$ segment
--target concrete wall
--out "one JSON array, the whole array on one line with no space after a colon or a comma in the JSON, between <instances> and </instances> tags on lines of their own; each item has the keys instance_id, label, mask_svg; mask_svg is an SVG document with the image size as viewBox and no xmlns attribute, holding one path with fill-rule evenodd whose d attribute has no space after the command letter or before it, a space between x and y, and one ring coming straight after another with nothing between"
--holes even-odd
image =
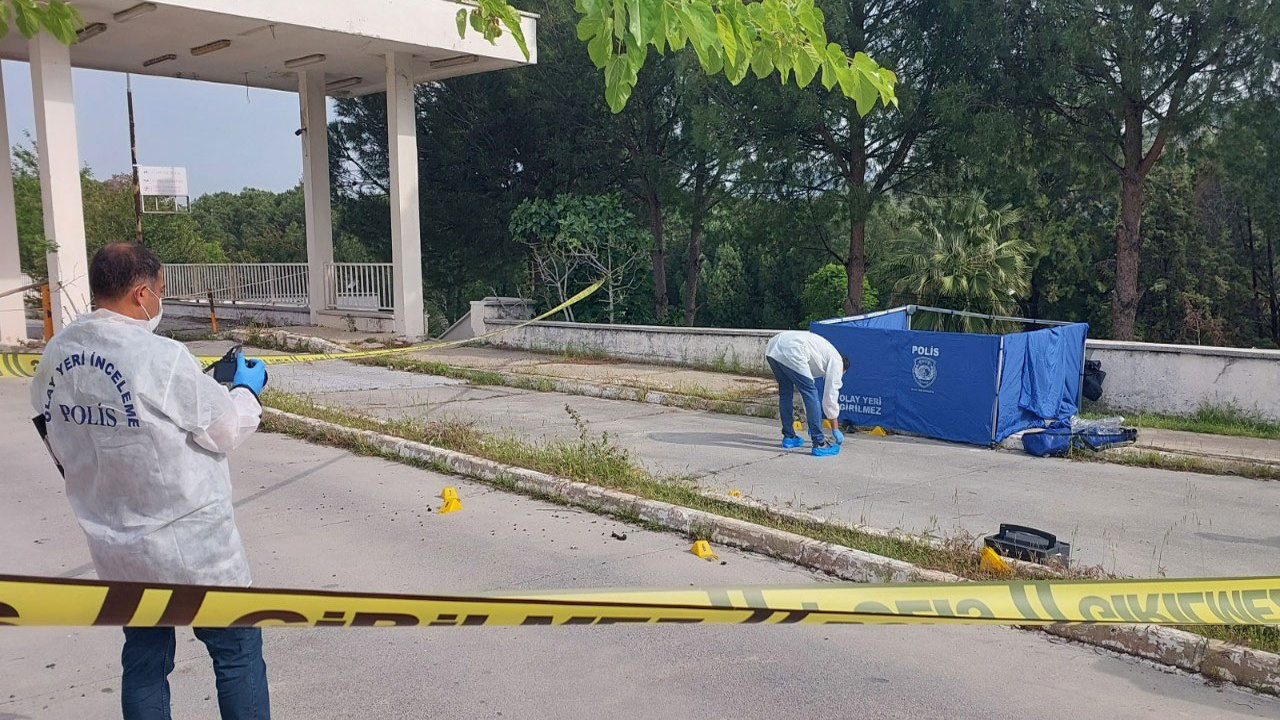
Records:
<instances>
[{"instance_id":1,"label":"concrete wall","mask_svg":"<svg viewBox=\"0 0 1280 720\"><path fill-rule=\"evenodd\" d=\"M777 331L710 328L688 328L555 322L540 322L529 326L505 332L491 342L499 346L557 352L565 351L604 355L642 362L710 368L732 372L757 373L769 372L764 357L764 349L767 342ZM518 325L521 321L498 319L484 322L490 330Z\"/></svg>"},{"instance_id":2,"label":"concrete wall","mask_svg":"<svg viewBox=\"0 0 1280 720\"><path fill-rule=\"evenodd\" d=\"M1107 373L1101 405L1124 410L1136 410L1166 414L1189 414L1205 403L1219 405L1230 404L1275 421L1280 421L1280 351L1158 344L1097 340L1087 342L1086 358L1101 361L1103 370Z\"/></svg>"},{"instance_id":3,"label":"concrete wall","mask_svg":"<svg viewBox=\"0 0 1280 720\"><path fill-rule=\"evenodd\" d=\"M256 322L268 326L301 326L310 325L310 310L304 307L294 307L250 304L242 303L234 304L217 303L215 313L220 320L230 320L242 322ZM165 316L209 319L209 308L207 303L166 299L164 303Z\"/></svg>"},{"instance_id":4,"label":"concrete wall","mask_svg":"<svg viewBox=\"0 0 1280 720\"><path fill-rule=\"evenodd\" d=\"M242 303L217 303L215 312L218 319L242 322L255 322L268 327L308 326L313 324L310 311L307 307ZM374 333L391 333L394 329L394 320L389 314L334 310L316 313L316 320L320 325L337 329L348 330L354 325L354 331ZM209 309L206 302L166 299L164 303L166 316L208 319Z\"/></svg>"},{"instance_id":5,"label":"concrete wall","mask_svg":"<svg viewBox=\"0 0 1280 720\"><path fill-rule=\"evenodd\" d=\"M1173 414L1191 414L1203 404L1232 405L1275 421L1280 421L1280 351L1091 340L1087 344L1087 358L1100 361L1107 374L1101 405L1122 411ZM641 362L715 368L734 372L767 373L763 352L767 341L776 331L544 322L513 330L522 320L512 316L509 298L501 308L496 299L473 302L470 321L476 335L504 328L508 331L490 341L495 346L558 352L567 350L612 356Z\"/></svg>"}]
</instances>

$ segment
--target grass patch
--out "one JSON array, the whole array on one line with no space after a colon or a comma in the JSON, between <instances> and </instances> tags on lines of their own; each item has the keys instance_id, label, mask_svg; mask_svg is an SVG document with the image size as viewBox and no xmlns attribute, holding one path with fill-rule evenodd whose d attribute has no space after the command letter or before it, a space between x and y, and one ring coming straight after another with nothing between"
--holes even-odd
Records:
<instances>
[{"instance_id":1,"label":"grass patch","mask_svg":"<svg viewBox=\"0 0 1280 720\"><path fill-rule=\"evenodd\" d=\"M579 436L573 440L550 440L533 443L484 433L470 423L453 420L422 422L406 420L385 421L314 404L310 399L271 390L262 397L265 405L284 411L363 430L369 430L633 494L638 496L758 524L975 579L994 579L979 567L979 556L973 547L972 538L954 538L935 544L922 539L885 537L830 523L811 522L759 508L707 497L690 476L656 475L641 465L632 452L618 445L605 433L593 435L585 422L567 405L566 410L579 428ZM266 419L266 428L371 455L385 456L380 450L357 441L329 436L306 426Z\"/></svg>"},{"instance_id":2,"label":"grass patch","mask_svg":"<svg viewBox=\"0 0 1280 720\"><path fill-rule=\"evenodd\" d=\"M1273 653L1280 653L1280 627L1275 626L1247 625L1203 625L1199 626L1178 626L1178 629L1195 634L1233 644Z\"/></svg>"},{"instance_id":3,"label":"grass patch","mask_svg":"<svg viewBox=\"0 0 1280 720\"><path fill-rule=\"evenodd\" d=\"M1280 480L1280 466L1170 454L1153 451L1116 451L1101 453L1073 450L1068 457L1073 460L1088 462L1100 462L1172 471L1247 477L1253 479ZM698 386L682 385L676 391L650 387L628 387L616 398L638 402L647 402L689 410L709 411L721 414L773 419L778 417L776 404L758 399L754 392L744 389L731 394L720 394ZM541 392L560 392L566 394L595 397L599 395L578 390L572 382L558 383L549 378L511 374L505 375L485 370L453 366L441 362L399 357L358 358L352 362L396 370L454 378L480 385L510 387ZM650 399L649 390L662 393L661 397Z\"/></svg>"},{"instance_id":4,"label":"grass patch","mask_svg":"<svg viewBox=\"0 0 1280 720\"><path fill-rule=\"evenodd\" d=\"M1125 414L1126 423L1141 428L1163 429L1230 436L1270 439L1280 439L1280 423L1270 421L1255 413L1231 404L1203 403L1192 415L1180 416L1145 413ZM1090 418L1099 418L1116 413L1090 411L1081 415Z\"/></svg>"},{"instance_id":5,"label":"grass patch","mask_svg":"<svg viewBox=\"0 0 1280 720\"><path fill-rule=\"evenodd\" d=\"M453 420L422 422L407 420L386 421L319 405L308 398L271 390L263 395L264 404L280 410L357 429L373 431L618 490L627 493L765 526L976 580L1002 579L982 570L972 537L951 537L935 543L925 538L883 537L843 525L804 520L759 507L729 502L705 495L690 476L656 475L643 466L631 452L612 441L606 432L594 436L585 421L568 404L565 408L579 430L577 439L531 443L484 433L472 423ZM265 429L348 450L446 474L456 473L444 463L407 458L369 442L285 420L263 419ZM1280 653L1280 626L1184 626L1180 629L1202 636L1273 653ZM506 490L566 506L564 499L544 493L521 490L510 476L472 479ZM587 506L588 510L610 516L657 532L670 529L627 512L609 512ZM1073 571L1074 577L1103 577L1097 568ZM1015 577L1032 578L1015 567Z\"/></svg>"},{"instance_id":6,"label":"grass patch","mask_svg":"<svg viewBox=\"0 0 1280 720\"><path fill-rule=\"evenodd\" d=\"M619 364L626 361L612 355L604 348L600 346L574 345L568 345L542 352L556 356L568 361L581 362L587 364Z\"/></svg>"},{"instance_id":7,"label":"grass patch","mask_svg":"<svg viewBox=\"0 0 1280 720\"><path fill-rule=\"evenodd\" d=\"M1211 475L1226 475L1265 480L1280 480L1280 466L1256 463L1237 462L1192 456L1168 454L1155 451L1127 450L1114 450L1101 454L1097 454L1082 450L1074 450L1068 455L1070 459L1087 462L1098 462L1181 472L1192 472Z\"/></svg>"}]
</instances>

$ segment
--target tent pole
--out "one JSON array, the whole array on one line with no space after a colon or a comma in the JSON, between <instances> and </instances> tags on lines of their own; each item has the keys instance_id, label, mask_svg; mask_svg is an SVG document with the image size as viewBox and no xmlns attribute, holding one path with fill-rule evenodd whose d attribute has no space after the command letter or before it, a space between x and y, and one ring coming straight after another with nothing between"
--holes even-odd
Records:
<instances>
[{"instance_id":1,"label":"tent pole","mask_svg":"<svg viewBox=\"0 0 1280 720\"><path fill-rule=\"evenodd\" d=\"M1070 322L1024 318L1020 317L985 314L926 306L910 306L920 310L941 314L1011 322L1026 324L1035 324L1051 326L1062 326L1074 324Z\"/></svg>"},{"instance_id":2,"label":"tent pole","mask_svg":"<svg viewBox=\"0 0 1280 720\"><path fill-rule=\"evenodd\" d=\"M1077 396L1077 415L1083 408L1083 382L1085 375L1085 364L1087 360L1087 332L1085 338L1082 342L1082 358L1080 372L1080 381L1078 385Z\"/></svg>"},{"instance_id":3,"label":"tent pole","mask_svg":"<svg viewBox=\"0 0 1280 720\"><path fill-rule=\"evenodd\" d=\"M996 436L998 432L999 410L1000 391L1002 383L1003 369L1005 353L1005 337L1001 334L999 349L997 371L995 389L995 399L993 405L993 411L991 437L992 445L996 444Z\"/></svg>"}]
</instances>

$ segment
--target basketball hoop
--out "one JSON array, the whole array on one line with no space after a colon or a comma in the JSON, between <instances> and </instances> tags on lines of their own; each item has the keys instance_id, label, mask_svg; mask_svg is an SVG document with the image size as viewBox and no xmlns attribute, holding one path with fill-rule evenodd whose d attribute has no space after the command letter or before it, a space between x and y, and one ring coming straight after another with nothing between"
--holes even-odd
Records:
<instances>
[{"instance_id":1,"label":"basketball hoop","mask_svg":"<svg viewBox=\"0 0 1280 720\"><path fill-rule=\"evenodd\" d=\"M147 214L181 214L190 212L190 201L187 180L186 168L181 167L136 166L142 203L142 213Z\"/></svg>"}]
</instances>

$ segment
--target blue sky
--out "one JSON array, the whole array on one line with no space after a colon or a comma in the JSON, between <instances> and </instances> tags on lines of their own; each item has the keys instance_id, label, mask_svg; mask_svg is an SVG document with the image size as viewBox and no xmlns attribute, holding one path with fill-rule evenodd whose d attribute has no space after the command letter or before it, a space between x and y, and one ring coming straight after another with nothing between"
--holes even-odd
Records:
<instances>
[{"instance_id":1,"label":"blue sky","mask_svg":"<svg viewBox=\"0 0 1280 720\"><path fill-rule=\"evenodd\" d=\"M278 191L294 186L302 175L301 141L293 134L300 125L297 94L289 93L193 81L134 75L133 82L140 165L186 166L192 198L206 193L254 187ZM99 178L130 171L125 75L91 70L74 70L73 83L77 107L78 139L81 165L88 165ZM26 63L3 61L4 86L10 144L35 144L24 135L35 133L29 68Z\"/></svg>"}]
</instances>

